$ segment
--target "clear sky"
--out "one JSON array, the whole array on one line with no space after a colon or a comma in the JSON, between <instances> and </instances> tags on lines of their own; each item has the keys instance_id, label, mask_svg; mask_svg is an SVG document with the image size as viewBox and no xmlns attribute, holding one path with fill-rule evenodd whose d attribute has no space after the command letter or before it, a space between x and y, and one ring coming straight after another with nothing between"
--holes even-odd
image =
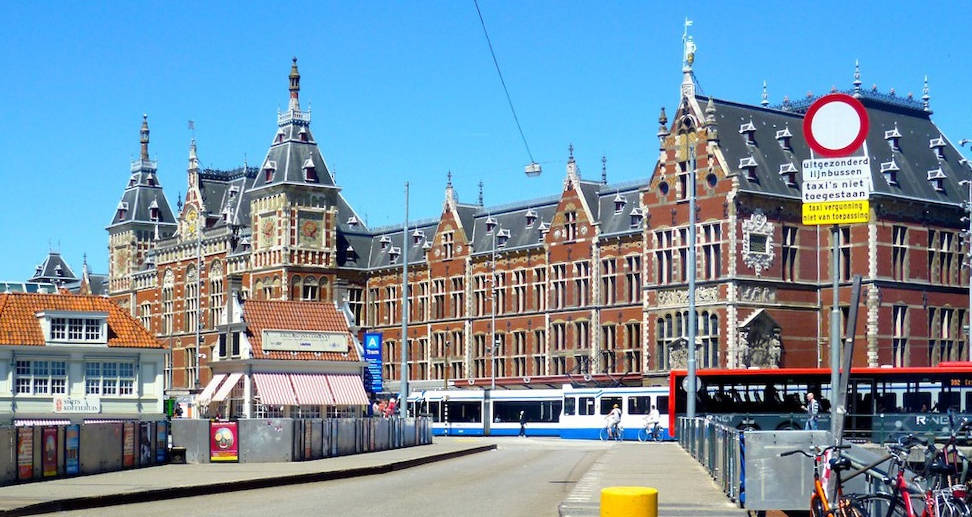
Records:
<instances>
[{"instance_id":1,"label":"clear sky","mask_svg":"<svg viewBox=\"0 0 972 517\"><path fill-rule=\"evenodd\" d=\"M137 155L141 114L149 114L151 153L172 206L185 190L190 118L195 121L200 160L203 166L226 169L261 162L274 135L277 108L286 108L290 57L299 57L302 107L312 106L312 130L346 197L371 226L399 223L403 216L403 181L411 181L411 218L436 217L440 211L447 170L452 170L460 201L476 202L478 181L484 181L487 205L559 193L570 142L584 177L599 178L602 154L606 155L609 182L647 178L657 159L657 117L661 105L670 111L678 100L683 18L695 20L690 30L697 44L696 75L704 93L728 100L758 104L763 80L767 80L771 103L852 86L854 59L860 59L863 85L920 97L923 75L929 75L933 119L953 142L972 137L972 111L968 5L943 2L605 2L481 0L480 5L528 142L544 170L542 177L528 180L522 172L528 160L497 78L472 0L429 2L48 2L5 2L0 10L5 25L0 51L0 183L4 202L0 215L6 241L0 256L0 280L26 280L51 247L59 249L78 274L84 252L94 272L107 272L107 225L129 176L129 161Z\"/></svg>"}]
</instances>

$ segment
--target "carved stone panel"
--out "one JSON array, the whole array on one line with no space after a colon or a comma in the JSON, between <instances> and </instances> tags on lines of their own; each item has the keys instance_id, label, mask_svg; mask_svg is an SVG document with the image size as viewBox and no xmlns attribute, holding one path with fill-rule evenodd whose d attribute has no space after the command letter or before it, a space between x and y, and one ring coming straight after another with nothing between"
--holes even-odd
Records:
<instances>
[{"instance_id":1,"label":"carved stone panel","mask_svg":"<svg viewBox=\"0 0 972 517\"><path fill-rule=\"evenodd\" d=\"M742 223L743 239L743 247L742 254L744 263L755 271L758 277L764 269L768 269L772 263L774 257L773 242L773 224L769 222L763 211L756 209L749 218Z\"/></svg>"},{"instance_id":2,"label":"carved stone panel","mask_svg":"<svg viewBox=\"0 0 972 517\"><path fill-rule=\"evenodd\" d=\"M739 328L739 344L737 350L737 364L744 368L780 368L782 353L781 328L764 310L760 309L746 320Z\"/></svg>"}]
</instances>

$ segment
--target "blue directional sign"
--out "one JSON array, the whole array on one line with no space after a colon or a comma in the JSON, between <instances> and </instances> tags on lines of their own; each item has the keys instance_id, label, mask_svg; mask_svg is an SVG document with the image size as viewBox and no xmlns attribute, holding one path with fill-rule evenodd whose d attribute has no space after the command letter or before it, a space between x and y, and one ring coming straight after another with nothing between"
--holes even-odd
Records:
<instances>
[{"instance_id":1,"label":"blue directional sign","mask_svg":"<svg viewBox=\"0 0 972 517\"><path fill-rule=\"evenodd\" d=\"M380 393L383 388L382 359L382 333L364 333L364 358L368 365L365 375L365 387L372 393Z\"/></svg>"}]
</instances>

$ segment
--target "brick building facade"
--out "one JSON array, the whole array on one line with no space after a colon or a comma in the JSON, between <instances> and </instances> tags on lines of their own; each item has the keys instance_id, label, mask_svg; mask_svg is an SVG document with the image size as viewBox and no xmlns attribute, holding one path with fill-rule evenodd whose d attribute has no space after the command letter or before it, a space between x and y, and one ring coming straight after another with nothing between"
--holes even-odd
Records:
<instances>
[{"instance_id":1,"label":"brick building facade","mask_svg":"<svg viewBox=\"0 0 972 517\"><path fill-rule=\"evenodd\" d=\"M831 292L830 228L801 225L801 161L810 157L802 135L802 116L812 98L776 106L743 104L697 94L691 60L685 59L679 104L670 121L662 109L658 133L659 153L650 178L619 184L583 178L570 150L561 193L503 206L461 203L449 180L440 217L396 227L368 228L337 188L310 130L310 113L300 110L296 59L290 75L290 106L279 118L270 148L260 166L227 171L199 169L194 142L190 151L186 200L173 215L159 187L154 162L148 161L148 126L142 125L142 153L109 230L111 295L172 347L171 386L188 391L210 375L203 355L211 359L229 275L240 275L246 296L256 299L332 301L345 306L361 330L383 332L386 382L399 380L401 351L402 253L408 253L409 379L474 384L553 384L576 375L624 375L631 383L685 365L687 350L688 193L694 147L697 197L698 367L785 367L826 365ZM862 89L857 73L850 92L866 106L872 124L865 148L873 169L872 222L841 227L840 312L847 315L852 274L862 274L864 287L857 319L855 365L919 365L966 357L967 286L961 239L962 198L969 171L957 150L931 121L927 88L920 101ZM490 342L495 334L495 368Z\"/></svg>"}]
</instances>

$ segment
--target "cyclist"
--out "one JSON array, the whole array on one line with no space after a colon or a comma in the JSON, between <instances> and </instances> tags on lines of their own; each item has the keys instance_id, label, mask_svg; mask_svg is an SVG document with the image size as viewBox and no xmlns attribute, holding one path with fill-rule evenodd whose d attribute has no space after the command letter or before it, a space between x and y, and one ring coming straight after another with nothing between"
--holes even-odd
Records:
<instances>
[{"instance_id":1,"label":"cyclist","mask_svg":"<svg viewBox=\"0 0 972 517\"><path fill-rule=\"evenodd\" d=\"M652 405L649 413L646 417L645 422L646 423L645 427L651 440L657 441L659 438L659 427L660 415L655 405Z\"/></svg>"},{"instance_id":2,"label":"cyclist","mask_svg":"<svg viewBox=\"0 0 972 517\"><path fill-rule=\"evenodd\" d=\"M617 437L615 436L618 432L618 426L621 420L621 411L618 404L614 404L612 409L607 417L608 423L608 430L609 438L613 439Z\"/></svg>"}]
</instances>

